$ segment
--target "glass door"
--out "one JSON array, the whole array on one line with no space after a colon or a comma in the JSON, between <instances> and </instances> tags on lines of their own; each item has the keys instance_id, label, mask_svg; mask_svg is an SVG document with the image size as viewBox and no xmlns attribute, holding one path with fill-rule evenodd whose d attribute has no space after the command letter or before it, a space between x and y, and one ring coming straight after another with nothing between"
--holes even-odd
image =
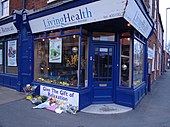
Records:
<instances>
[{"instance_id":1,"label":"glass door","mask_svg":"<svg viewBox=\"0 0 170 127\"><path fill-rule=\"evenodd\" d=\"M92 50L92 55L90 58L90 59L92 62L91 67L92 65L92 78L93 96L93 102L99 103L102 102L113 102L114 100L114 80L113 75L116 64L115 59L116 61L115 54L115 45L110 45L102 44L102 43L98 45L96 44L94 44Z\"/></svg>"}]
</instances>

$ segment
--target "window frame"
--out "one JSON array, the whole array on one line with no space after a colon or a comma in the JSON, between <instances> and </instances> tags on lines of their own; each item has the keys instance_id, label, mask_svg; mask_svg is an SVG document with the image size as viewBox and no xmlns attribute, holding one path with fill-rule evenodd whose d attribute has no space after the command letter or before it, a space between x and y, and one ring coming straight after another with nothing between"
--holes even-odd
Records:
<instances>
[{"instance_id":1,"label":"window frame","mask_svg":"<svg viewBox=\"0 0 170 127\"><path fill-rule=\"evenodd\" d=\"M49 31L41 33L37 33L33 35L34 37L33 40L34 40L33 42L34 44L36 40L49 39L58 38L56 37L60 38L64 37L69 36L79 35L79 39L78 46L79 44L78 59L78 80L77 87L67 86L60 85L58 84L54 84L43 82L36 81L34 78L34 82L47 84L61 86L59 87L64 87L76 89L83 89L89 87L89 85L84 82L84 87L81 87L81 85L82 85L80 76L81 74L81 69L82 69L81 65L82 59L81 61L82 53L82 49L83 45L82 44L82 40L83 36L87 36L87 46L88 46L87 49L89 49L89 43L88 45L89 40L88 34L83 31L84 29L81 26L77 27L62 29L54 31ZM56 32L60 34L50 36L50 34L51 32ZM87 82L88 80L88 58L87 60ZM40 34L44 36L38 37L40 36L35 36L36 35ZM69 31L71 30L71 32L67 32ZM74 30L75 28L75 32ZM88 53L87 55L89 55Z\"/></svg>"},{"instance_id":2,"label":"window frame","mask_svg":"<svg viewBox=\"0 0 170 127\"><path fill-rule=\"evenodd\" d=\"M132 88L132 38L129 37L123 37L119 39L128 39L129 38L130 40L130 47L129 51L130 49L129 54L129 62L130 60L129 65L129 83L128 87L126 87L122 86L121 81L121 67L122 69L121 63L121 59L123 55L121 54L122 52L122 45L120 42L120 74L119 78L120 76L119 80L120 82L119 87L122 88L128 88L126 89Z\"/></svg>"},{"instance_id":3,"label":"window frame","mask_svg":"<svg viewBox=\"0 0 170 127\"><path fill-rule=\"evenodd\" d=\"M134 57L135 53L134 47L135 49L135 45L133 44L133 72L132 73L133 77L132 82L133 87L136 88L140 86L144 81L145 69L144 69L143 70L143 75L142 73L143 77L142 75L142 80L138 85L134 85L134 76L135 78L134 69L134 59L135 61ZM133 43L135 42L135 40L141 44L143 45L143 69L144 67L145 65L145 51L146 53L145 49L145 45L146 47L145 42L142 42L144 41L139 38L135 37L133 41ZM140 36L141 36L141 35L140 34Z\"/></svg>"},{"instance_id":4,"label":"window frame","mask_svg":"<svg viewBox=\"0 0 170 127\"><path fill-rule=\"evenodd\" d=\"M132 80L133 74L133 72L132 74L133 70L132 67L133 61L132 63L133 57L132 59L133 53L133 42L132 33L127 31L126 31L120 34L120 61L119 76L119 86L118 84L119 88L130 89L134 88L133 87L132 81L133 79ZM121 60L122 54L121 56L122 48L121 39L126 39L124 38L129 39L130 39L130 46L129 59L130 63L129 64L129 87L125 87L121 85Z\"/></svg>"},{"instance_id":5,"label":"window frame","mask_svg":"<svg viewBox=\"0 0 170 127\"><path fill-rule=\"evenodd\" d=\"M0 18L6 17L9 16L9 9L11 8L9 6L10 6L10 0L2 0L0 1ZM7 2L7 7L5 8L4 7L3 4L5 4ZM5 11L7 11L7 13ZM4 10L5 9L5 10ZM5 13L4 13L5 12Z\"/></svg>"},{"instance_id":6,"label":"window frame","mask_svg":"<svg viewBox=\"0 0 170 127\"><path fill-rule=\"evenodd\" d=\"M0 74L14 75L17 76L18 75L18 71L17 72L17 74L9 73L7 73L7 54L8 50L7 52L7 46L9 41L16 41L16 46L17 54L16 52L17 56L16 55L17 59L16 57L17 62L16 60L17 64L17 67L16 65L17 69L18 70L18 61L19 63L18 59L19 51L18 47L19 43L18 38L18 34L10 34L12 35L8 35L6 36L0 37L0 42L4 43L3 44L3 49L4 47L3 52L3 62L2 60L3 66L3 72L0 72Z\"/></svg>"}]
</instances>

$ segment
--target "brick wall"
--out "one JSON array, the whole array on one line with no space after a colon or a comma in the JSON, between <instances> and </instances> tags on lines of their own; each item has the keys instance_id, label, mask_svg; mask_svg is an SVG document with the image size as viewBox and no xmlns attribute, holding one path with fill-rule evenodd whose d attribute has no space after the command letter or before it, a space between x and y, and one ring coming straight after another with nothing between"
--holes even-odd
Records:
<instances>
[{"instance_id":1,"label":"brick wall","mask_svg":"<svg viewBox=\"0 0 170 127\"><path fill-rule=\"evenodd\" d=\"M26 4L26 9L30 10L34 9L32 10L37 10L52 4L56 4L55 3L63 1L64 0L58 0L55 2L51 2L53 3L47 4L47 1L49 0L25 0L27 1Z\"/></svg>"},{"instance_id":2,"label":"brick wall","mask_svg":"<svg viewBox=\"0 0 170 127\"><path fill-rule=\"evenodd\" d=\"M22 0L10 0L10 1L9 5L10 3L9 7L10 5L10 9L9 12L10 10L10 15L11 15L14 9L19 10L23 9L22 8Z\"/></svg>"}]
</instances>

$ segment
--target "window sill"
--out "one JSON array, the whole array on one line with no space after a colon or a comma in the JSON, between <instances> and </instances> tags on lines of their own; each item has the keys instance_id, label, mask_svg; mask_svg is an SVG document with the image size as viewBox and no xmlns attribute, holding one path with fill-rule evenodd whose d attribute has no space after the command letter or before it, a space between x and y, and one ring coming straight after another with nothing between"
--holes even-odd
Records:
<instances>
[{"instance_id":1,"label":"window sill","mask_svg":"<svg viewBox=\"0 0 170 127\"><path fill-rule=\"evenodd\" d=\"M9 16L10 15L2 15L4 16L0 16L0 19L2 19Z\"/></svg>"},{"instance_id":2,"label":"window sill","mask_svg":"<svg viewBox=\"0 0 170 127\"><path fill-rule=\"evenodd\" d=\"M48 0L47 3L48 4L56 1L58 0Z\"/></svg>"}]
</instances>

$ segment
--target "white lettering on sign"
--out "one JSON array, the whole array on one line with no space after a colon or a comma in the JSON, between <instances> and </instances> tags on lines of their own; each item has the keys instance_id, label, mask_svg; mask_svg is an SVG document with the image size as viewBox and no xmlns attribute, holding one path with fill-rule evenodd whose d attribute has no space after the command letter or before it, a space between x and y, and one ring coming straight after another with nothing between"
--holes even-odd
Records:
<instances>
[{"instance_id":1,"label":"white lettering on sign","mask_svg":"<svg viewBox=\"0 0 170 127\"><path fill-rule=\"evenodd\" d=\"M141 10L135 1L136 0L100 0L95 2L94 2L80 6L70 9L52 14L45 16L39 18L33 19L29 21L32 32L32 33L36 33L44 31L46 31L63 28L79 25L90 23L107 20L111 19L120 18L120 17L124 18L147 39L152 29L153 24L149 18L143 14Z\"/></svg>"},{"instance_id":2,"label":"white lettering on sign","mask_svg":"<svg viewBox=\"0 0 170 127\"><path fill-rule=\"evenodd\" d=\"M79 93L66 90L54 88L53 87L49 87L41 85L40 88L40 94L41 96L45 96L55 98L59 100L59 101L63 101L68 102L66 103L73 105L71 106L76 106L78 111L79 109Z\"/></svg>"},{"instance_id":3,"label":"white lettering on sign","mask_svg":"<svg viewBox=\"0 0 170 127\"><path fill-rule=\"evenodd\" d=\"M0 36L3 36L12 34L17 33L17 30L13 23L7 23L9 24L1 25L0 28Z\"/></svg>"}]
</instances>

